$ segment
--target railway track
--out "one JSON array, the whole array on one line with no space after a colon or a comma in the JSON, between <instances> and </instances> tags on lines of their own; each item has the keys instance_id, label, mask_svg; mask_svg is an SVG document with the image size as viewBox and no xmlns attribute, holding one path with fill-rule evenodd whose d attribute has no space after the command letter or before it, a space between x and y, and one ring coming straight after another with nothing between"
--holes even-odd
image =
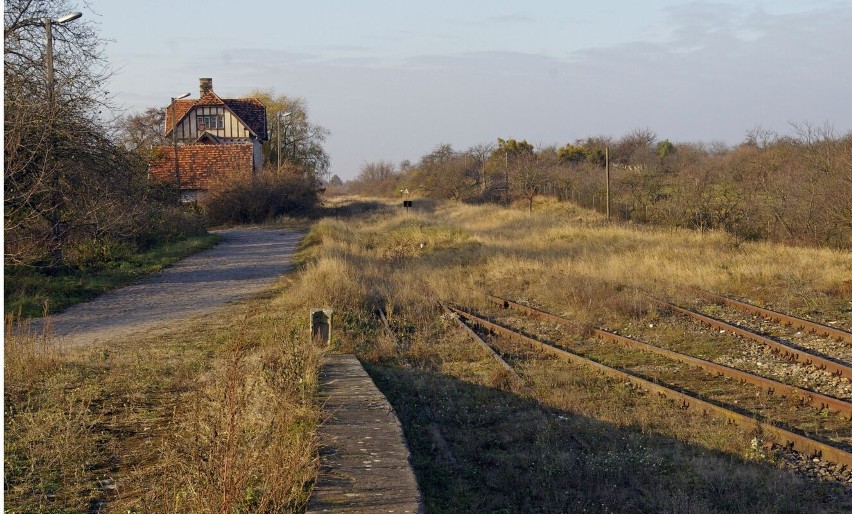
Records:
<instances>
[{"instance_id":1,"label":"railway track","mask_svg":"<svg viewBox=\"0 0 852 514\"><path fill-rule=\"evenodd\" d=\"M728 306L745 313L757 315L781 324L785 326L789 326L822 336L831 338L847 345L852 345L852 333L800 318L768 309L763 308L738 300L706 291L697 288L693 288L699 295L713 302Z\"/></svg>"},{"instance_id":2,"label":"railway track","mask_svg":"<svg viewBox=\"0 0 852 514\"><path fill-rule=\"evenodd\" d=\"M813 458L820 458L847 469L852 465L852 454L842 449L774 425L762 420L694 396L685 392L635 375L582 356L567 349L543 342L531 337L475 315L457 307L449 305L445 307L472 325L502 337L521 342L570 362L590 367L606 375L629 383L638 388L656 393L678 403L681 408L687 408L713 414L727 420L746 431L760 430L775 439L775 443L784 448L793 450ZM488 299L504 308L515 307L537 317L555 316L546 312L520 305L491 295ZM634 344L626 345L621 336L601 330L596 336L612 342L618 342L634 349L641 349ZM814 405L824 400L823 395L816 395L811 391L796 390L792 393L801 398L809 398ZM849 413L851 404L830 398L831 404L839 411ZM674 360L692 365L699 365L685 356L681 355ZM490 353L504 365L509 366L492 348ZM567 320L558 317L560 323L565 324ZM721 372L711 366L712 372L717 373ZM776 382L773 387L780 388ZM674 357L666 355L670 360ZM480 344L487 345L483 340Z\"/></svg>"},{"instance_id":3,"label":"railway track","mask_svg":"<svg viewBox=\"0 0 852 514\"><path fill-rule=\"evenodd\" d=\"M811 352L801 348L792 346L771 338L763 336L752 331L716 318L661 300L645 294L648 299L665 309L710 327L733 334L769 347L776 353L793 362L806 366L812 366L829 372L837 376L852 380L852 367L845 364Z\"/></svg>"},{"instance_id":4,"label":"railway track","mask_svg":"<svg viewBox=\"0 0 852 514\"><path fill-rule=\"evenodd\" d=\"M852 403L810 390L790 385L734 368L656 346L631 338L619 335L609 331L592 327L585 327L597 338L661 356L699 368L709 373L715 373L757 386L771 394L791 395L806 403L813 405L819 412L828 409L832 412L841 414L852 421ZM486 295L487 299L505 309L511 308L533 316L537 318L560 324L565 324L581 329L577 324L563 317L491 295Z\"/></svg>"},{"instance_id":5,"label":"railway track","mask_svg":"<svg viewBox=\"0 0 852 514\"><path fill-rule=\"evenodd\" d=\"M462 329L470 335L473 340L478 344L490 355L495 359L506 372L522 386L524 392L528 394L532 394L532 391L524 385L524 381L512 367L489 345L481 338L476 333L475 331L465 324L460 322L459 324ZM441 305L445 311L451 314L455 312L447 305L442 303Z\"/></svg>"}]
</instances>

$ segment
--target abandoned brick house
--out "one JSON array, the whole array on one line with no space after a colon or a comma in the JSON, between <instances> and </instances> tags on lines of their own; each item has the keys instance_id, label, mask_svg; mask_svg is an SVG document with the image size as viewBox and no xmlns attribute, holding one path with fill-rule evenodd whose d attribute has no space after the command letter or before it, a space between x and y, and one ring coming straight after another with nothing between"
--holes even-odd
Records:
<instances>
[{"instance_id":1,"label":"abandoned brick house","mask_svg":"<svg viewBox=\"0 0 852 514\"><path fill-rule=\"evenodd\" d=\"M262 161L261 144L268 139L266 107L256 98L222 99L212 90L212 78L201 78L199 99L179 99L166 108L165 125L166 138L171 142L176 135L178 160L176 167L174 146L162 146L155 149L155 156L150 165L150 174L154 179L175 183L179 176L182 201L193 201L201 198L206 191L217 182L250 177L260 171Z\"/></svg>"}]
</instances>

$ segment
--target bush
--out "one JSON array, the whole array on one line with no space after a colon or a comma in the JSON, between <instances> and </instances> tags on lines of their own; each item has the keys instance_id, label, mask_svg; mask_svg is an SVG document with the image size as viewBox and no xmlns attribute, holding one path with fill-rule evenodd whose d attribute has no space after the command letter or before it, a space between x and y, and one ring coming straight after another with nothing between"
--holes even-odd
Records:
<instances>
[{"instance_id":1,"label":"bush","mask_svg":"<svg viewBox=\"0 0 852 514\"><path fill-rule=\"evenodd\" d=\"M146 217L145 228L135 237L135 241L140 249L145 250L164 242L173 242L191 236L206 235L207 229L206 221L200 211L189 206L161 205L150 211Z\"/></svg>"},{"instance_id":2,"label":"bush","mask_svg":"<svg viewBox=\"0 0 852 514\"><path fill-rule=\"evenodd\" d=\"M313 180L291 175L278 175L266 173L249 180L237 180L223 183L210 189L202 203L208 221L212 225L251 223L261 223L283 215L301 215L309 213L318 203L318 193L316 185Z\"/></svg>"}]
</instances>

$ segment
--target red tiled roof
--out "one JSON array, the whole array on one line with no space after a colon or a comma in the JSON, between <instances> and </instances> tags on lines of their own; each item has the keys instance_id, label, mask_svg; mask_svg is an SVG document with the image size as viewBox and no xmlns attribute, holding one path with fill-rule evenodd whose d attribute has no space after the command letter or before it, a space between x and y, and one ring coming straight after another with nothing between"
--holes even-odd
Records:
<instances>
[{"instance_id":1,"label":"red tiled roof","mask_svg":"<svg viewBox=\"0 0 852 514\"><path fill-rule=\"evenodd\" d=\"M247 98L245 99L225 99L224 102L238 117L244 121L251 130L256 133L261 141L268 141L267 124L267 115L265 106L260 101L255 98Z\"/></svg>"},{"instance_id":2,"label":"red tiled roof","mask_svg":"<svg viewBox=\"0 0 852 514\"><path fill-rule=\"evenodd\" d=\"M177 113L177 119L182 119L186 114L195 104L198 100L188 99L183 99L175 101L175 109ZM166 133L170 132L173 123L172 120L172 114L173 112L171 104L166 107L165 128Z\"/></svg>"},{"instance_id":3,"label":"red tiled roof","mask_svg":"<svg viewBox=\"0 0 852 514\"><path fill-rule=\"evenodd\" d=\"M198 100L196 101L196 105L202 106L219 105L223 105L224 101L217 95L213 91L208 91Z\"/></svg>"},{"instance_id":4,"label":"red tiled roof","mask_svg":"<svg viewBox=\"0 0 852 514\"><path fill-rule=\"evenodd\" d=\"M252 175L253 143L178 145L178 152L181 180L181 190L206 190L219 181L243 178L248 180ZM151 177L157 180L175 183L174 147L162 146L155 149L155 155L160 155L152 161L149 168Z\"/></svg>"}]
</instances>

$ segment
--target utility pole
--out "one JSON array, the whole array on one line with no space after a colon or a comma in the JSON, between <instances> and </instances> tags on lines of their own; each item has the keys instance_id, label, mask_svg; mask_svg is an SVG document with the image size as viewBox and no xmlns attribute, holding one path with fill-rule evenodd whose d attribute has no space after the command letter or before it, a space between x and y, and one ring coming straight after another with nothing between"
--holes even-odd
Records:
<instances>
[{"instance_id":1,"label":"utility pole","mask_svg":"<svg viewBox=\"0 0 852 514\"><path fill-rule=\"evenodd\" d=\"M178 97L171 97L172 109L172 122L173 144L174 151L175 171L176 180L178 195L177 201L180 206L182 198L181 195L181 179L179 165L178 145L177 138L177 125L178 121L176 115L176 101L190 96L190 93L186 92Z\"/></svg>"},{"instance_id":2,"label":"utility pole","mask_svg":"<svg viewBox=\"0 0 852 514\"><path fill-rule=\"evenodd\" d=\"M58 112L55 90L53 51L53 44L52 25L57 24L64 24L77 19L83 15L79 12L72 12L55 19L47 18L43 20L46 32L45 63L46 70L48 106L50 110L50 124L56 124ZM60 177L58 171L54 170L51 177L52 185L52 208L49 214L51 236L55 247L52 252L53 261L52 266L61 267L64 260L63 254L64 236L61 213Z\"/></svg>"},{"instance_id":3,"label":"utility pole","mask_svg":"<svg viewBox=\"0 0 852 514\"><path fill-rule=\"evenodd\" d=\"M282 112L278 111L277 116L278 125L277 130L277 164L276 171L280 173L281 161L281 113Z\"/></svg>"},{"instance_id":4,"label":"utility pole","mask_svg":"<svg viewBox=\"0 0 852 514\"><path fill-rule=\"evenodd\" d=\"M610 171L609 156L608 147L605 147L605 155L606 177L606 216L607 220L610 220Z\"/></svg>"},{"instance_id":5,"label":"utility pole","mask_svg":"<svg viewBox=\"0 0 852 514\"><path fill-rule=\"evenodd\" d=\"M172 111L172 124L173 142L174 158L177 193L178 196L177 201L179 206L181 202L181 180L179 168L179 160L178 151L177 134L176 129L177 129L176 106L176 97L171 97Z\"/></svg>"},{"instance_id":6,"label":"utility pole","mask_svg":"<svg viewBox=\"0 0 852 514\"><path fill-rule=\"evenodd\" d=\"M44 22L46 34L46 53L45 58L47 85L48 85L48 101L51 108L54 108L54 75L53 52L53 45L52 26L55 24L65 24L81 17L83 13L77 12L71 12L56 19L44 18Z\"/></svg>"},{"instance_id":7,"label":"utility pole","mask_svg":"<svg viewBox=\"0 0 852 514\"><path fill-rule=\"evenodd\" d=\"M282 115L280 111L278 111L277 116L278 121L277 140L277 171L280 172L281 162L282 147L281 146L281 122L282 118L290 116L292 113L292 111L288 111ZM285 135L285 146L286 144L286 133Z\"/></svg>"},{"instance_id":8,"label":"utility pole","mask_svg":"<svg viewBox=\"0 0 852 514\"><path fill-rule=\"evenodd\" d=\"M54 78L53 55L53 41L52 30L53 20L49 18L44 19L46 34L46 68L48 91L48 104L52 109L54 105Z\"/></svg>"}]
</instances>

